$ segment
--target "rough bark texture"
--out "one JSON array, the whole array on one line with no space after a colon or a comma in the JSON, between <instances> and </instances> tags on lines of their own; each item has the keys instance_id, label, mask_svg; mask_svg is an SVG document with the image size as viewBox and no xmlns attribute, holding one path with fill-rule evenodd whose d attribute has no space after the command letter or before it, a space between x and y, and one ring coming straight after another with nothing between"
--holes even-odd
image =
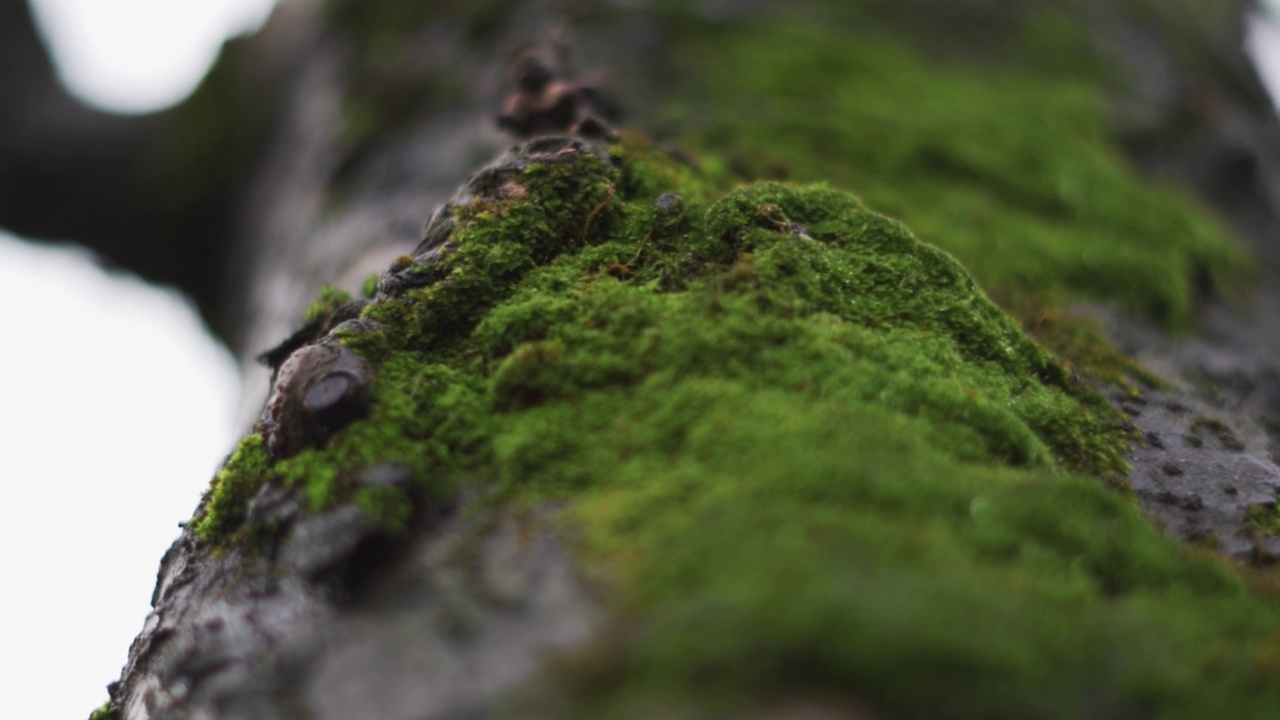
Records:
<instances>
[{"instance_id":1,"label":"rough bark texture","mask_svg":"<svg viewBox=\"0 0 1280 720\"><path fill-rule=\"evenodd\" d=\"M1280 328L1280 244L1276 240L1280 219L1280 133L1272 104L1241 52L1243 21L1200 35L1175 13L1166 21L1177 29L1171 38L1111 7L1100 10L1103 43L1126 76L1128 92L1114 99L1119 132L1135 160L1156 176L1178 178L1219 211L1251 245L1258 272L1243 304L1232 305L1210 298L1203 304L1196 336L1171 338L1131 320L1109 315L1110 332L1127 351L1175 385L1171 392L1152 391L1125 407L1147 440L1135 453L1131 479L1145 510L1176 536L1188 540L1217 537L1220 549L1239 556L1276 554L1274 538L1262 543L1238 531L1249 509L1274 504L1280 476L1274 461L1280 456ZM1175 44L1188 43L1198 57L1191 70ZM1176 137L1172 142L1153 141L1155 137Z\"/></svg>"},{"instance_id":2,"label":"rough bark texture","mask_svg":"<svg viewBox=\"0 0 1280 720\"><path fill-rule=\"evenodd\" d=\"M122 121L78 108L57 88L18 3L2 11L5 91L25 99L0 109L0 223L26 235L82 238L115 262L188 291L238 352L249 357L287 338L323 283L358 293L366 278L421 248L424 223L470 173L513 141L494 126L514 49L568 27L581 66L606 70L605 84L629 109L628 125L659 132L673 120L653 109L696 68L677 62L685 22L748 23L766 2L695 2L686 14L566 0L437 4L388 2L285 3L262 35L228 46L219 70L190 103L162 116ZM917 712L982 713L953 705L944 689L929 703L913 705L847 678L783 679L746 699L702 701L683 691L620 700L608 694L628 667L608 658L630 632L592 565L573 552L574 530L557 519L560 505L493 502L491 477L452 497L421 496L403 467L389 463L366 468L356 480L360 489L396 488L416 498L405 532L396 535L353 503L314 512L302 488L265 485L249 501L246 526L273 529L248 541L216 548L189 526L162 561L153 612L132 648L107 712L112 718L454 718L591 712L598 694L607 712L642 718L655 707L680 717L862 717ZM1109 86L1111 128L1135 161L1156 176L1175 179L1215 207L1253 247L1258 277L1242 307L1203 296L1195 333L1172 337L1151 320L1096 302L1087 305L1123 349L1168 382L1163 388L1113 385L1108 393L1146 436L1133 453L1130 481L1145 510L1180 540L1213 538L1220 550L1238 559L1269 561L1280 553L1280 540L1264 531L1280 482L1274 459L1280 435L1280 137L1272 109L1239 47L1244 2L1198 16L1195 4L1079 2L1086 35L1121 72ZM911 39L937 58L978 67L996 61L984 40L999 37L1042 4L973 2L873 4L870 14L887 35ZM576 651L569 680L548 681L548 651ZM249 404L259 408L268 388L267 370L250 368ZM1120 703L1105 710L1142 716L1148 707ZM1000 710L1018 717L1016 701Z\"/></svg>"}]
</instances>

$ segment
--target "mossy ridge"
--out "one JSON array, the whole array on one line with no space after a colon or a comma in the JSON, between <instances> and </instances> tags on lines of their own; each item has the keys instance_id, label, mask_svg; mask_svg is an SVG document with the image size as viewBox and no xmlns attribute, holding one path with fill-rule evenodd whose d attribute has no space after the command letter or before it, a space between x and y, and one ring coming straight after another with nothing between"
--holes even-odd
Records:
<instances>
[{"instance_id":1,"label":"mossy ridge","mask_svg":"<svg viewBox=\"0 0 1280 720\"><path fill-rule=\"evenodd\" d=\"M483 387L476 378L412 353L401 352L390 355L380 364L373 388L374 400L368 417L334 436L323 448L309 448L292 457L273 462L259 433L244 438L214 479L197 515L195 530L207 542L218 545L250 537L262 528L244 527L249 502L264 483L273 482L304 490L312 510L323 510L351 500L384 521L387 531L403 531L409 518L411 498L394 488L362 489L356 481L357 473L383 463L395 463L408 468L416 482L416 500L426 502L449 496L455 480L480 463L485 454L484 413L488 408Z\"/></svg>"},{"instance_id":2,"label":"mossy ridge","mask_svg":"<svg viewBox=\"0 0 1280 720\"><path fill-rule=\"evenodd\" d=\"M196 512L195 530L208 543L218 545L251 536L256 529L243 527L249 501L264 483L277 482L304 490L313 510L324 510L340 502L355 501L368 510L393 509L387 528L397 531L408 519L404 509L409 498L362 493L356 475L382 462L402 463L425 490L425 498L438 497L451 489L451 481L485 459L487 431L485 375L471 371L456 346L487 308L509 293L522 274L572 247L582 246L587 232L604 233L612 222L613 170L598 156L585 152L571 161L534 164L521 172L509 190L522 202L471 202L457 209L461 225L453 238L456 249L446 253L438 265L439 283L411 290L401 297L384 297L365 308L362 314L383 329L376 331L339 331L345 342L377 365L370 415L330 439L323 448L309 448L294 456L273 463L258 432L244 438L215 477ZM346 294L325 289L307 313L324 315L347 299ZM531 198L523 191L526 184L540 190Z\"/></svg>"},{"instance_id":3,"label":"mossy ridge","mask_svg":"<svg viewBox=\"0 0 1280 720\"><path fill-rule=\"evenodd\" d=\"M349 500L403 528L408 497L359 497L351 477L387 459L408 466L421 487L412 500L429 502L478 477L500 480L500 498L515 505L561 499L589 566L602 572L641 621L588 667L572 666L565 679L583 716L626 715L642 698L728 708L796 693L851 692L877 708L905 714L965 710L975 717L1063 716L1095 707L1174 714L1213 700L1244 709L1275 699L1264 660L1276 653L1277 603L1249 593L1234 572L1161 536L1122 495L1063 467L1105 477L1123 474L1124 420L991 305L956 262L850 196L823 186L751 185L716 199L676 157L632 137L609 153L529 166L499 200L461 206L433 285L374 300L363 313L383 329L345 333L344 341L378 365L370 415L299 455L272 463L251 435L216 480L197 526L209 543L253 535L241 525L247 500L263 481L304 487L316 509Z\"/></svg>"},{"instance_id":4,"label":"mossy ridge","mask_svg":"<svg viewBox=\"0 0 1280 720\"><path fill-rule=\"evenodd\" d=\"M743 177L825 181L856 192L869 207L905 221L921 238L955 254L986 291L1005 306L1025 305L1029 295L1053 304L1074 299L1104 300L1146 315L1174 329L1188 327L1198 291L1229 288L1245 274L1244 253L1212 215L1181 192L1145 180L1127 166L1104 118L1101 80L1091 71L1027 74L1012 68L943 67L926 61L907 46L857 32L851 40L848 24L829 23L827 30L811 27L700 26L698 39L679 42L691 80L672 100L668 112L685 119L689 144L726 157Z\"/></svg>"},{"instance_id":5,"label":"mossy ridge","mask_svg":"<svg viewBox=\"0 0 1280 720\"><path fill-rule=\"evenodd\" d=\"M937 420L939 432L956 434L954 443L940 442L968 459L1044 465L1053 463L1118 480L1125 475L1126 427L1098 396L1073 383L1053 358L1026 339L978 290L951 257L915 241L902 225L863 209L852 197L820 186L798 189L765 182L734 192L705 210L704 239L684 242L686 257L695 257L714 273L681 293L651 292L672 282L663 263L646 271L642 259L621 283L609 276L596 277L585 293L565 295L563 278L576 270L567 258L558 268L531 275L525 295L495 309L474 333L486 357L507 357L492 378L498 403L519 407L521 393L540 398L569 394L580 369L589 389L615 382L592 375L610 367L606 378L643 377L646 364L682 376L705 373L715 377L743 377L764 388L776 374L778 382L822 396L838 390L855 402L877 402L904 412ZM555 300L547 300L546 288L563 288ZM589 277L596 270L588 265L578 271Z\"/></svg>"},{"instance_id":6,"label":"mossy ridge","mask_svg":"<svg viewBox=\"0 0 1280 720\"><path fill-rule=\"evenodd\" d=\"M449 245L429 270L439 281L407 292L403 296L381 299L365 309L363 316L396 330L394 337L384 334L371 340L382 343L382 348L371 347L364 336L351 337L350 344L374 355L396 348L415 350L429 348L435 355L456 345L492 305L507 296L525 274L569 251L587 246L590 239L607 237L617 218L615 172L604 160L590 153L578 153L571 159L529 164L502 190L510 199L488 201L477 198L456 208L457 225Z\"/></svg>"}]
</instances>

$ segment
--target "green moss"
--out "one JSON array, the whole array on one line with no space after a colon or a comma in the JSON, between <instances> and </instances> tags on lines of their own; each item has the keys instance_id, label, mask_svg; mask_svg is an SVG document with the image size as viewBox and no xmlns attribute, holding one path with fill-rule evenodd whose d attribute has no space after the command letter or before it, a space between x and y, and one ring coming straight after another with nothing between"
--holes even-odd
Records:
<instances>
[{"instance_id":1,"label":"green moss","mask_svg":"<svg viewBox=\"0 0 1280 720\"><path fill-rule=\"evenodd\" d=\"M1097 321L1091 318L1050 310L1036 318L1026 330L1030 336L1062 358L1069 368L1088 376L1095 384L1106 383L1125 389L1132 395L1140 394L1143 389L1168 387L1163 380L1111 345Z\"/></svg>"},{"instance_id":2,"label":"green moss","mask_svg":"<svg viewBox=\"0 0 1280 720\"><path fill-rule=\"evenodd\" d=\"M573 162L531 164L514 178L513 185L537 190L522 201L485 202L477 200L456 210L460 224L453 238L457 246L434 267L443 279L434 285L409 291L405 296L370 305L363 315L398 330L394 343L405 348L445 348L471 328L487 308L511 292L516 282L527 272L571 249L585 247L588 236L609 231L616 221L615 192L609 167L597 156L583 153ZM376 354L376 349L352 340L355 346Z\"/></svg>"},{"instance_id":3,"label":"green moss","mask_svg":"<svg viewBox=\"0 0 1280 720\"><path fill-rule=\"evenodd\" d=\"M729 189L730 180L723 171L715 172L694 164L692 160L683 157L676 151L655 146L649 139L637 133L629 132L624 134L619 142L610 148L610 156L619 162L618 192L625 197L654 199L668 193L676 195L686 202L707 202L713 199L716 191Z\"/></svg>"},{"instance_id":4,"label":"green moss","mask_svg":"<svg viewBox=\"0 0 1280 720\"><path fill-rule=\"evenodd\" d=\"M351 301L352 297L349 292L326 284L321 289L316 300L304 310L303 325L319 324L328 319L342 305Z\"/></svg>"},{"instance_id":5,"label":"green moss","mask_svg":"<svg viewBox=\"0 0 1280 720\"><path fill-rule=\"evenodd\" d=\"M435 497L451 488L449 482L470 469L486 454L480 440L483 426L478 424L485 406L482 388L476 380L446 366L432 364L424 357L398 353L380 364L374 386L375 399L368 418L334 437L324 448L312 448L275 464L280 479L287 484L305 488L313 508L322 509L352 498L356 473L384 462L406 466L428 497ZM384 497L365 496L361 505L396 510L388 519L393 525L403 521L402 512L394 507L399 504Z\"/></svg>"},{"instance_id":6,"label":"green moss","mask_svg":"<svg viewBox=\"0 0 1280 720\"><path fill-rule=\"evenodd\" d=\"M1197 292L1228 287L1244 272L1243 254L1215 219L1182 193L1144 180L1128 167L1108 129L1095 73L1086 69L1055 72L945 66L926 60L908 47L834 23L804 27L697 27L698 39L675 44L687 49L688 92L676 94L669 111L690 124L689 143L728 158L741 176L824 181L857 192L869 207L904 220L923 239L953 253L987 291L1006 306L1025 305L1029 296L1049 304L1081 298L1109 301L1179 329L1190 322ZM1069 35L1069 18L1049 16L1027 31Z\"/></svg>"},{"instance_id":7,"label":"green moss","mask_svg":"<svg viewBox=\"0 0 1280 720\"><path fill-rule=\"evenodd\" d=\"M851 403L875 402L930 421L941 436L938 441L964 459L1079 468L1098 474L1123 476L1124 433L1113 433L1117 421L1099 398L1071 384L1055 361L1023 336L977 289L951 257L915 241L901 225L860 208L853 198L822 187L798 189L764 183L735 192L706 209L704 236L683 241L688 257L676 267L692 268L694 255L713 276L687 283L682 293L653 291L676 283L668 263L635 262L625 282L597 275L583 295L549 299L546 289L566 282L567 266L530 274L525 293L494 310L474 333L486 357L506 357L494 373L495 398L500 407L520 407L581 392L578 377L590 389L645 382L645 363L682 377L702 373L718 378L741 376L762 387L778 382L821 399L839 391ZM803 236L777 230L794 225L804 229Z\"/></svg>"},{"instance_id":8,"label":"green moss","mask_svg":"<svg viewBox=\"0 0 1280 720\"><path fill-rule=\"evenodd\" d=\"M1143 519L1128 502L1088 481L1041 474L959 468L931 443L921 443L908 422L875 409L787 402L783 397L727 391L685 434L688 451L665 463L651 455L622 461L623 470L577 502L573 518L594 531L589 546L631 582L634 616L647 618L640 628L569 668L576 693L593 699L582 716L603 715L655 698L733 707L781 696L847 694L889 716L1040 717L1146 714L1159 717L1206 717L1222 707L1268 707L1277 697L1256 654L1273 643L1275 602L1248 596L1230 570L1208 559L1192 559ZM1222 614L1211 620L1195 610Z\"/></svg>"},{"instance_id":9,"label":"green moss","mask_svg":"<svg viewBox=\"0 0 1280 720\"><path fill-rule=\"evenodd\" d=\"M103 705L93 711L89 717L89 720L110 720L111 716L110 707L111 709L111 701L108 699Z\"/></svg>"},{"instance_id":10,"label":"green moss","mask_svg":"<svg viewBox=\"0 0 1280 720\"><path fill-rule=\"evenodd\" d=\"M203 499L195 521L195 530L205 541L218 543L239 529L243 524L249 502L263 484L272 477L271 461L265 449L262 435L255 433L243 438L213 479Z\"/></svg>"},{"instance_id":11,"label":"green moss","mask_svg":"<svg viewBox=\"0 0 1280 720\"><path fill-rule=\"evenodd\" d=\"M410 514L411 500L400 488L368 488L359 483L359 473L384 463L407 467L416 483L417 494L424 500L440 497L452 488L452 481L477 466L485 456L482 415L486 406L480 381L447 367L431 364L421 356L398 352L381 363L373 388L374 398L368 418L336 436L324 448L309 448L285 460L273 461L267 453L260 433L247 436L215 477L197 515L195 529L205 541L215 545L251 535L261 528L248 528L250 534L240 535L249 501L264 483L273 482L304 491L313 510L326 509L351 500L381 520L389 531L403 530Z\"/></svg>"},{"instance_id":12,"label":"green moss","mask_svg":"<svg viewBox=\"0 0 1280 720\"><path fill-rule=\"evenodd\" d=\"M832 698L888 716L1026 717L1266 715L1279 701L1280 603L1218 560L1164 538L1121 491L1133 428L1081 380L1156 381L1106 346L1094 328L1051 309L1065 299L1115 302L1178 327L1188 322L1198 291L1237 275L1241 256L1215 222L1179 193L1143 182L1124 165L1105 127L1090 65L1054 52L1035 62L1046 76L937 67L900 44L815 30L759 31L692 23L701 49L672 59L698 69L678 109L685 118L706 118L689 136L715 160L699 168L635 135L602 154L581 153L526 165L498 192L456 208L452 248L424 268L436 281L365 307L378 330L347 329L341 340L376 366L369 415L292 457L272 462L256 434L246 439L215 478L195 524L209 544L251 541L246 505L265 482L300 488L316 511L351 501L395 531L406 529L417 503L439 501L468 486L497 487L492 500L518 507L557 503L581 561L602 580L625 629L600 635L591 651L560 665L566 717L649 717L690 705L729 717L791 696ZM409 469L411 490L367 486L361 474L386 462ZM1044 17L1027 36L1071 48L1070 17ZM979 289L979 284L1021 317L1049 316L1027 335ZM734 188L734 177L826 180L833 185L760 182ZM1000 34L1016 52L1021 13ZM393 50L406 35L384 22Z\"/></svg>"},{"instance_id":13,"label":"green moss","mask_svg":"<svg viewBox=\"0 0 1280 720\"><path fill-rule=\"evenodd\" d=\"M1251 529L1259 534L1271 536L1280 536L1280 508L1274 503L1269 504L1261 504L1250 507L1247 513L1247 521Z\"/></svg>"},{"instance_id":14,"label":"green moss","mask_svg":"<svg viewBox=\"0 0 1280 720\"><path fill-rule=\"evenodd\" d=\"M413 500L404 489L393 487L375 487L358 489L352 500L370 517L378 518L383 524L383 529L392 534L400 534L406 531L413 512Z\"/></svg>"}]
</instances>

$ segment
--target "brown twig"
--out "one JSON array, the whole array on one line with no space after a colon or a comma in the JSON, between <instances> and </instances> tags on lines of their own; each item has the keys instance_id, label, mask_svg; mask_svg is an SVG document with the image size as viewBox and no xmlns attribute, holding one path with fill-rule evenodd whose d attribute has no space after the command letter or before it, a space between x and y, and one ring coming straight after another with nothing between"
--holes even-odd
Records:
<instances>
[{"instance_id":1,"label":"brown twig","mask_svg":"<svg viewBox=\"0 0 1280 720\"><path fill-rule=\"evenodd\" d=\"M586 244L590 226L595 219L612 200L615 196L615 192L614 188L611 184L608 188L606 197L599 203L595 206L586 219L582 233L582 244Z\"/></svg>"}]
</instances>

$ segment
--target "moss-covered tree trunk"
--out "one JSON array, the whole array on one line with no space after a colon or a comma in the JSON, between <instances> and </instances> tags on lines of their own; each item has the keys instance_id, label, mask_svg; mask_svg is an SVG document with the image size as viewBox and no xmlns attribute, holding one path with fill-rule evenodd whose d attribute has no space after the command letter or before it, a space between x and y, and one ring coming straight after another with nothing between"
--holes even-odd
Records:
<instances>
[{"instance_id":1,"label":"moss-covered tree trunk","mask_svg":"<svg viewBox=\"0 0 1280 720\"><path fill-rule=\"evenodd\" d=\"M158 161L178 198L218 197L228 292L204 307L245 356L265 350L276 375L263 418L232 454L161 566L153 610L101 715L114 718L813 717L1269 716L1277 706L1280 605L1271 575L1240 563L1275 555L1277 470L1266 453L1277 393L1275 300L1278 138L1270 107L1238 47L1245 3L1042 2L673 3L333 1L286 4L261 36L238 44L194 99L163 120L171 143ZM1217 345L1168 339L1174 333L1213 333ZM1162 533L1140 504L1174 535L1201 541L1195 550ZM268 397L267 370L250 392Z\"/></svg>"}]
</instances>

